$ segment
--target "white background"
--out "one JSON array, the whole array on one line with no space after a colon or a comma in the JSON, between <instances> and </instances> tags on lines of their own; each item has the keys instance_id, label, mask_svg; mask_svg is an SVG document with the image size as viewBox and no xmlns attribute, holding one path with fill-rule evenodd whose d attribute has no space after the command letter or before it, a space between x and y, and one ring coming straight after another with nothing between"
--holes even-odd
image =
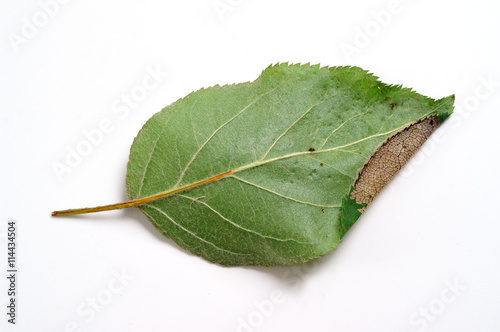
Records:
<instances>
[{"instance_id":1,"label":"white background","mask_svg":"<svg viewBox=\"0 0 500 332\"><path fill-rule=\"evenodd\" d=\"M499 198L500 48L499 2L493 1L318 1L210 0L188 1L75 0L44 6L50 0L2 1L0 19L1 195L0 226L0 331L449 331L500 331L500 222L497 210ZM254 80L267 65L284 61L329 65L357 65L374 73L387 83L403 85L436 99L456 93L456 112L438 133L380 195L331 254L304 266L260 268L250 267L224 268L189 254L158 233L138 208L64 219L49 217L52 210L112 203L127 199L124 181L130 143L146 120L165 106L201 87ZM6 222L15 218L18 226L18 314L16 326L7 323ZM107 118L114 129L67 173L57 175L53 165L64 164L70 150L86 144L83 132L95 130ZM151 69L169 73L134 107L123 108L122 96L138 90ZM93 298L99 310L90 305Z\"/></svg>"}]
</instances>

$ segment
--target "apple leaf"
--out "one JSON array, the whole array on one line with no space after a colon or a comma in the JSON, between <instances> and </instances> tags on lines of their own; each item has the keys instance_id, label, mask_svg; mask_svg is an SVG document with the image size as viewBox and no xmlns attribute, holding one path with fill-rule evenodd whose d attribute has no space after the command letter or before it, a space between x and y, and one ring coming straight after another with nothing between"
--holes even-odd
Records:
<instances>
[{"instance_id":1,"label":"apple leaf","mask_svg":"<svg viewBox=\"0 0 500 332\"><path fill-rule=\"evenodd\" d=\"M131 149L126 180L130 201L103 207L58 211L54 215L93 212L137 205L160 232L194 254L221 265L284 265L300 263L327 253L338 245L342 237L378 193L439 125L453 110L453 96L434 100L403 87L384 84L371 74L357 67L324 67L307 65L289 65L285 63L268 67L255 81L198 90L168 106L148 120L137 136Z\"/></svg>"}]
</instances>

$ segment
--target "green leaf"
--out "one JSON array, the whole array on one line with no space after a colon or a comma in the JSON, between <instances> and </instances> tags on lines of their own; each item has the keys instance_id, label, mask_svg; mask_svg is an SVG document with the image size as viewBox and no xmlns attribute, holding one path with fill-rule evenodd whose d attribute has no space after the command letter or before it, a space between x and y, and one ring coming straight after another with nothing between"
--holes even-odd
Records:
<instances>
[{"instance_id":1,"label":"green leaf","mask_svg":"<svg viewBox=\"0 0 500 332\"><path fill-rule=\"evenodd\" d=\"M385 85L364 70L354 67L321 68L317 66L279 64L267 68L254 82L201 89L165 108L150 119L138 134L131 149L126 182L130 198L135 200L180 188L188 188L167 197L139 206L159 231L186 249L210 261L225 265L267 265L300 263L324 254L335 248L342 236L360 215L359 209L367 205L357 203L351 195L356 179L369 159L388 138L423 119L435 114L442 121L452 113L453 96L436 101L401 87Z\"/></svg>"},{"instance_id":2,"label":"green leaf","mask_svg":"<svg viewBox=\"0 0 500 332\"><path fill-rule=\"evenodd\" d=\"M307 65L289 65L285 63L268 67L254 82L212 87L194 92L157 113L144 125L132 145L126 180L130 201L101 207L56 211L52 215L64 215L102 211L138 205L160 232L194 254L221 265L284 265L300 263L327 253L338 245L342 237L385 185L438 126L453 110L453 95L436 101L405 88L384 84L371 74L357 67L324 67Z\"/></svg>"}]
</instances>

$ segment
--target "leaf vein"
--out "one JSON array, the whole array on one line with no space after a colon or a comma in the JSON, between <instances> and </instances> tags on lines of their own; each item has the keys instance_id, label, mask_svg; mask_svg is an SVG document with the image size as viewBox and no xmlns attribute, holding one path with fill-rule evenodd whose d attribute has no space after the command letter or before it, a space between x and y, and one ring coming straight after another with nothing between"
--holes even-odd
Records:
<instances>
[{"instance_id":1,"label":"leaf vein","mask_svg":"<svg viewBox=\"0 0 500 332\"><path fill-rule=\"evenodd\" d=\"M205 141L198 149L186 165L179 177L179 179L174 186L174 188L178 187L181 183L187 171L191 165L203 149L214 136L223 128L243 113L251 106L254 104L264 96L276 90L284 84L285 80L279 84L279 85L272 89L260 95L238 112L232 117L218 127Z\"/></svg>"},{"instance_id":2,"label":"leaf vein","mask_svg":"<svg viewBox=\"0 0 500 332\"><path fill-rule=\"evenodd\" d=\"M171 118L173 114L172 114L163 125L159 133L157 138L154 142L153 146L148 156L148 159L144 168L144 171L141 177L141 179L138 191L137 198L140 198L141 196L142 189L144 182L150 163L158 142L160 139L167 124Z\"/></svg>"},{"instance_id":3,"label":"leaf vein","mask_svg":"<svg viewBox=\"0 0 500 332\"><path fill-rule=\"evenodd\" d=\"M272 190L268 188L263 187L259 185L245 180L239 177L232 175L230 177L242 182L273 194L286 199L297 202L298 203L309 205L317 207L326 208L340 208L340 206L335 206L323 205L305 201L299 200L279 193Z\"/></svg>"},{"instance_id":4,"label":"leaf vein","mask_svg":"<svg viewBox=\"0 0 500 332\"><path fill-rule=\"evenodd\" d=\"M346 124L353 119L357 117L362 116L369 112L371 109L372 108L368 108L365 112L358 114L355 115L348 119L332 131L330 135L328 136L320 147L321 150L324 147L328 141L334 134L336 132L342 127Z\"/></svg>"},{"instance_id":5,"label":"leaf vein","mask_svg":"<svg viewBox=\"0 0 500 332\"><path fill-rule=\"evenodd\" d=\"M267 235L262 234L258 232L244 227L232 221L223 215L211 206L205 202L195 199L191 198L191 197L179 194L178 196L188 199L192 201L203 205L219 216L222 219L226 221L237 228L241 229L242 230L256 235L263 238L270 239L282 242L286 242L291 241L301 244L311 244L309 243L304 243L292 238L283 239L277 238Z\"/></svg>"},{"instance_id":6,"label":"leaf vein","mask_svg":"<svg viewBox=\"0 0 500 332\"><path fill-rule=\"evenodd\" d=\"M325 99L315 104L310 107L297 119L274 141L266 152L260 160L264 160L279 140L289 132L292 127L302 119L315 107L321 104L327 100L328 99Z\"/></svg>"},{"instance_id":7,"label":"leaf vein","mask_svg":"<svg viewBox=\"0 0 500 332\"><path fill-rule=\"evenodd\" d=\"M324 163L323 164L323 165L336 171L340 174L345 176L351 179L355 180L355 178L351 176L347 175L349 174L344 173L335 167L327 163L325 163L322 161L309 155L308 157L318 162Z\"/></svg>"},{"instance_id":8,"label":"leaf vein","mask_svg":"<svg viewBox=\"0 0 500 332\"><path fill-rule=\"evenodd\" d=\"M176 221L163 211L153 205L147 204L143 205L154 209L162 214L168 219L175 225L184 231L203 242L207 243L207 244L211 245L217 249L231 254L238 255L250 255L241 253L233 252L229 250L225 249L219 247L213 243L197 235L196 234L177 223Z\"/></svg>"}]
</instances>

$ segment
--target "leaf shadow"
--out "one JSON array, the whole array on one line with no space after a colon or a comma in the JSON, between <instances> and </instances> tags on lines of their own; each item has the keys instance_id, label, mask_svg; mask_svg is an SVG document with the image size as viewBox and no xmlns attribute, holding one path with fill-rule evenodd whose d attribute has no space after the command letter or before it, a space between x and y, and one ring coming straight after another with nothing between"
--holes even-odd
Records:
<instances>
[{"instance_id":1,"label":"leaf shadow","mask_svg":"<svg viewBox=\"0 0 500 332\"><path fill-rule=\"evenodd\" d=\"M304 263L294 265L278 266L243 266L242 269L256 271L260 273L272 276L275 280L279 282L283 288L292 291L299 292L307 282L322 270L327 268L332 264L331 260L335 258L335 250L334 250L318 258L312 259Z\"/></svg>"}]
</instances>

